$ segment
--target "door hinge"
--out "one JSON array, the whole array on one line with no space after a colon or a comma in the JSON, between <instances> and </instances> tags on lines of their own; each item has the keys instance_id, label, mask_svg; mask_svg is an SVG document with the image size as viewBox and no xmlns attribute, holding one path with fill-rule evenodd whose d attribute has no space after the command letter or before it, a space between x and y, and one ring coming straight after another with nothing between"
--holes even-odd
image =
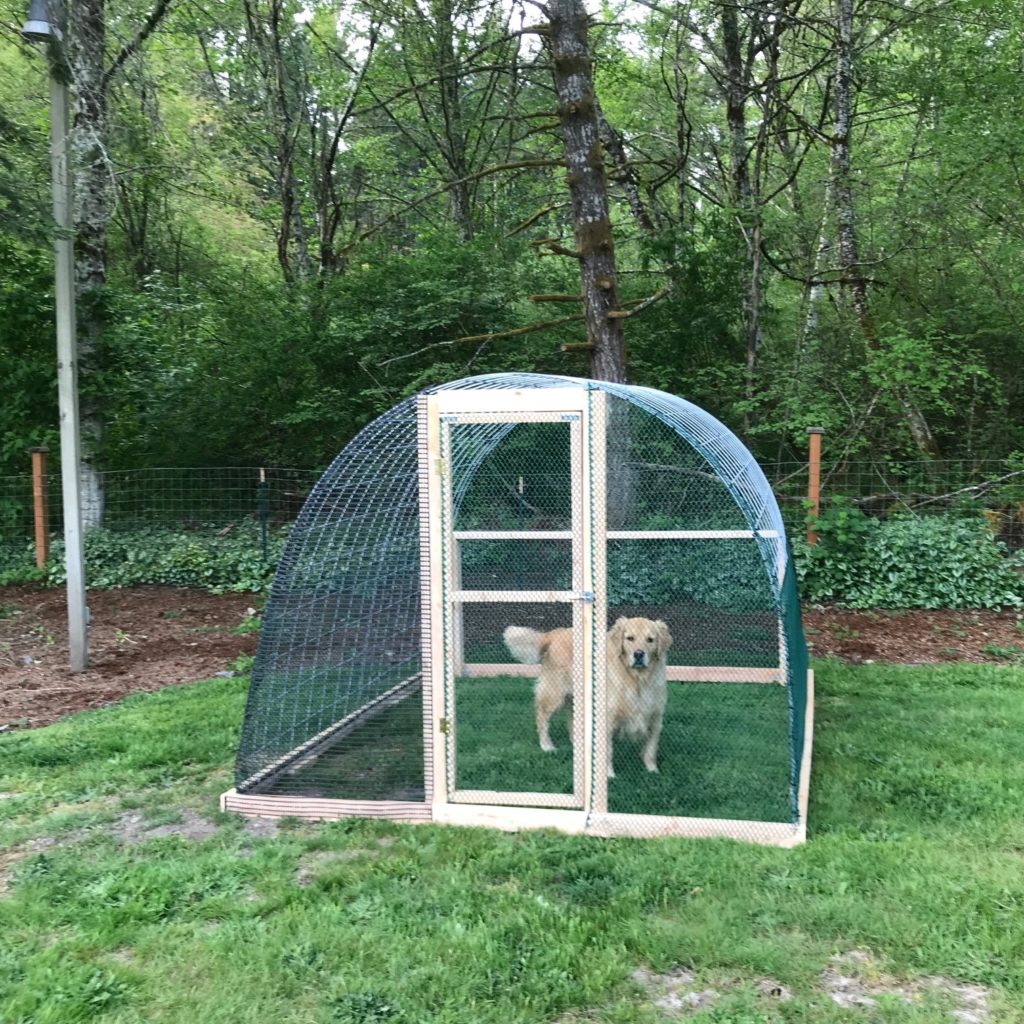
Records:
<instances>
[{"instance_id":1,"label":"door hinge","mask_svg":"<svg viewBox=\"0 0 1024 1024\"><path fill-rule=\"evenodd\" d=\"M445 735L449 735L449 720L446 718L441 718L439 721L439 730L441 734Z\"/></svg>"},{"instance_id":2,"label":"door hinge","mask_svg":"<svg viewBox=\"0 0 1024 1024\"><path fill-rule=\"evenodd\" d=\"M593 604L595 599L594 591L583 591L580 596L583 602L589 604Z\"/></svg>"}]
</instances>

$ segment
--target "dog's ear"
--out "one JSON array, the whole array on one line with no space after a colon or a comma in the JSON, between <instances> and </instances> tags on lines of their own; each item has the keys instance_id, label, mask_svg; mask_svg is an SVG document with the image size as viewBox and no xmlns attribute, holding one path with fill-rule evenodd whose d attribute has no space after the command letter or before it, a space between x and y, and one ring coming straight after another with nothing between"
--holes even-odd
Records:
<instances>
[{"instance_id":1,"label":"dog's ear","mask_svg":"<svg viewBox=\"0 0 1024 1024\"><path fill-rule=\"evenodd\" d=\"M626 617L619 617L615 622L609 631L608 638L612 645L617 649L621 649L627 621Z\"/></svg>"},{"instance_id":2,"label":"dog's ear","mask_svg":"<svg viewBox=\"0 0 1024 1024\"><path fill-rule=\"evenodd\" d=\"M661 620L657 620L654 624L655 634L658 640L659 655L665 653L671 646L673 639L666 623Z\"/></svg>"}]
</instances>

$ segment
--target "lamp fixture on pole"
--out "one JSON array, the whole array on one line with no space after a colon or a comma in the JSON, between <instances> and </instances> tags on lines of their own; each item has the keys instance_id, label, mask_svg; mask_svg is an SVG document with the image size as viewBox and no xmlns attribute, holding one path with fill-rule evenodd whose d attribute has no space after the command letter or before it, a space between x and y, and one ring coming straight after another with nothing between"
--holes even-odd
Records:
<instances>
[{"instance_id":1,"label":"lamp fixture on pole","mask_svg":"<svg viewBox=\"0 0 1024 1024\"><path fill-rule=\"evenodd\" d=\"M69 160L68 66L62 44L65 12L61 0L32 0L21 35L29 41L47 43L50 87L52 192L53 196L55 277L55 308L60 426L60 442L70 664L71 671L83 671L88 665L87 629L88 613L85 602L85 586L80 493L80 431L78 399L72 207L72 184Z\"/></svg>"}]
</instances>

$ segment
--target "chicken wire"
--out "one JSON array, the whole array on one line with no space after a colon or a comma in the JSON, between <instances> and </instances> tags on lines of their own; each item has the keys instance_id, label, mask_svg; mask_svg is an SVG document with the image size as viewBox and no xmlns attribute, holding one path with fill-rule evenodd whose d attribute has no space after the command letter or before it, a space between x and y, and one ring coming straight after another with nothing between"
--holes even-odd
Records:
<instances>
[{"instance_id":1,"label":"chicken wire","mask_svg":"<svg viewBox=\"0 0 1024 1024\"><path fill-rule=\"evenodd\" d=\"M435 725L422 698L424 685L443 687L444 789L452 800L580 809L596 822L603 815L713 818L752 822L797 823L806 695L806 656L782 521L768 483L747 450L720 423L687 402L649 389L538 375L500 374L459 381L436 390L585 387L605 395L607 527L598 647L620 617L663 622L671 634L663 724L654 773L644 765L646 735L616 735L606 806L585 805L584 774L605 768L584 762L583 675L578 656L570 656L570 696L550 718L554 750L541 750L533 689L539 666L522 664L503 637L509 627L562 637L575 654L582 645L579 604L538 595L579 591L582 524L577 461L594 455L569 421L482 422L450 416L439 433L450 493L439 511L445 554L443 621L430 629L445 639L445 679L430 680L420 598L426 562L420 544L422 444L415 399L408 400L364 429L340 454L313 491L292 530L269 597L239 749L236 790L244 794L427 805L433 797L433 762L426 747Z\"/></svg>"}]
</instances>

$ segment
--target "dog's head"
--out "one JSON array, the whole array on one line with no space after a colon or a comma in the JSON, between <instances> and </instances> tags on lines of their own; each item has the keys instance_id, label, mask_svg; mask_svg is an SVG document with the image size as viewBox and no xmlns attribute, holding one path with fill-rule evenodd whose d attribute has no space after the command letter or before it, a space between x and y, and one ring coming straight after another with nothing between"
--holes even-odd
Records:
<instances>
[{"instance_id":1,"label":"dog's head","mask_svg":"<svg viewBox=\"0 0 1024 1024\"><path fill-rule=\"evenodd\" d=\"M628 618L620 617L610 630L609 637L613 648L628 668L642 670L649 668L653 663L664 657L672 642L672 637L667 626L663 621L644 618Z\"/></svg>"}]
</instances>

